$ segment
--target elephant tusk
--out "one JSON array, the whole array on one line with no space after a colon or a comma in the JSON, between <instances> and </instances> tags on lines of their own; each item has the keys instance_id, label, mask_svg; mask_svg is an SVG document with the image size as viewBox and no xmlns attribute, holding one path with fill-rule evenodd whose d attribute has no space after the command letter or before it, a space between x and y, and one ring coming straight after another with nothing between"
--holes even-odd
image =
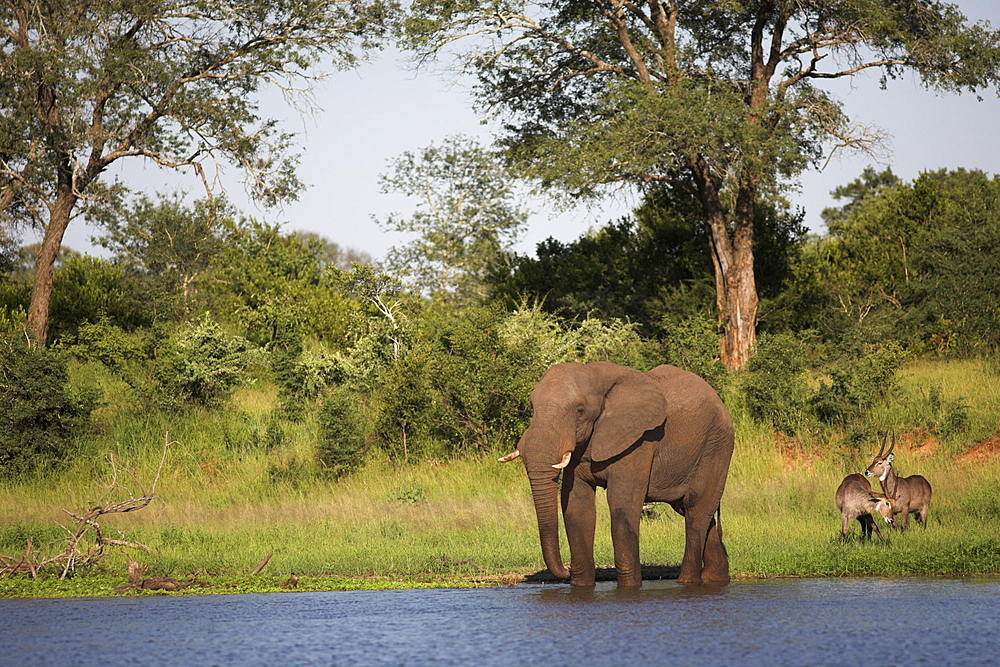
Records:
<instances>
[{"instance_id":1,"label":"elephant tusk","mask_svg":"<svg viewBox=\"0 0 1000 667\"><path fill-rule=\"evenodd\" d=\"M572 452L566 452L560 462L552 465L553 468L558 469L563 469L568 466L571 458Z\"/></svg>"},{"instance_id":2,"label":"elephant tusk","mask_svg":"<svg viewBox=\"0 0 1000 667\"><path fill-rule=\"evenodd\" d=\"M510 453L506 455L499 458L498 459L499 462L508 462L513 460L519 457L520 453L519 449L515 449Z\"/></svg>"}]
</instances>

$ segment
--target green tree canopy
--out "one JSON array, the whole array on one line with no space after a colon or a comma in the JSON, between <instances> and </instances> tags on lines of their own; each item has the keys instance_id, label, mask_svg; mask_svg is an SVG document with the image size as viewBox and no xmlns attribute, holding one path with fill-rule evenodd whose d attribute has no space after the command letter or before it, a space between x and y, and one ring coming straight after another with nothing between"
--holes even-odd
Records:
<instances>
[{"instance_id":1,"label":"green tree canopy","mask_svg":"<svg viewBox=\"0 0 1000 667\"><path fill-rule=\"evenodd\" d=\"M609 183L691 182L710 243L718 302L726 332L725 351L729 366L742 367L753 346L759 307L754 271L755 208L760 198L791 179L822 155L824 146L865 148L877 139L844 116L840 103L816 85L823 81L877 69L888 79L913 70L927 86L940 90L974 90L995 85L1000 75L1000 34L984 24L970 25L953 4L920 0L843 0L770 0L747 2L720 0L627 2L623 0L486 1L415 0L406 21L404 43L423 57L459 48L461 66L476 73L483 108L504 118L509 156L526 176L583 195Z\"/></svg>"},{"instance_id":2,"label":"green tree canopy","mask_svg":"<svg viewBox=\"0 0 1000 667\"><path fill-rule=\"evenodd\" d=\"M440 299L482 298L486 292L485 281L489 271L503 257L525 226L529 212L517 202L516 182L495 155L468 137L457 135L446 138L439 146L431 145L417 154L407 152L391 162L391 174L381 176L382 192L399 193L418 199L416 209L408 219L394 214L379 223L385 229L416 234L414 239L390 250L386 263L401 277L420 291Z\"/></svg>"},{"instance_id":3,"label":"green tree canopy","mask_svg":"<svg viewBox=\"0 0 1000 667\"><path fill-rule=\"evenodd\" d=\"M492 294L515 304L526 296L540 301L546 310L580 320L588 316L627 319L640 325L643 335L660 335L683 318L700 313L714 313L713 268L705 227L700 222L700 205L688 189L667 184L651 187L632 217L608 224L567 244L552 238L538 244L536 257L518 256L510 272L498 278ZM761 297L773 298L780 294L805 235L801 211L793 211L781 201L760 201L754 217L761 233L756 237L754 253Z\"/></svg>"},{"instance_id":4,"label":"green tree canopy","mask_svg":"<svg viewBox=\"0 0 1000 667\"><path fill-rule=\"evenodd\" d=\"M1000 179L975 170L925 172L911 183L902 183L868 171L846 189L858 193L840 212L830 212L829 218L838 220L811 260L826 291L828 306L843 322L832 330L859 324L879 326L887 337L902 339L941 350L952 348L968 352L1000 345L1000 316L995 305L1000 284ZM876 182L883 184L875 189L867 186Z\"/></svg>"},{"instance_id":5,"label":"green tree canopy","mask_svg":"<svg viewBox=\"0 0 1000 667\"><path fill-rule=\"evenodd\" d=\"M6 224L30 224L45 230L36 258L28 325L39 340L46 340L52 266L69 222L92 200L121 193L124 185L101 181L110 166L126 158L143 158L159 166L197 173L208 188L214 162L223 160L244 169L250 193L267 205L291 197L299 189L290 136L259 111L255 94L266 85L282 86L289 94L305 86L319 73L312 68L321 63L348 68L376 41L390 2L331 0L109 0L70 2L13 1L0 3L0 219Z\"/></svg>"},{"instance_id":6,"label":"green tree canopy","mask_svg":"<svg viewBox=\"0 0 1000 667\"><path fill-rule=\"evenodd\" d=\"M155 200L143 195L123 209L99 217L105 232L97 239L101 246L112 252L117 262L144 277L152 285L158 308L185 314L190 311L201 279L210 265L212 258L220 252L228 236L235 229L234 212L222 197L200 200L188 205L180 192L169 196L161 195Z\"/></svg>"}]
</instances>

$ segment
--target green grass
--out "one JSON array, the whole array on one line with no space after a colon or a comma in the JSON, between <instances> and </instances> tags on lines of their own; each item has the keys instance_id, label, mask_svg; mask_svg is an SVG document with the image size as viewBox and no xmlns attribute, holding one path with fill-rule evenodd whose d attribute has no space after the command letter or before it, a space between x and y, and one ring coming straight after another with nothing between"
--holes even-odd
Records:
<instances>
[{"instance_id":1,"label":"green grass","mask_svg":"<svg viewBox=\"0 0 1000 667\"><path fill-rule=\"evenodd\" d=\"M46 477L0 487L0 554L19 557L29 536L41 553L57 553L73 520L66 514L149 491L166 441L171 442L153 503L139 511L100 517L105 535L148 545L150 552L113 546L104 558L69 581L58 581L55 570L34 581L24 575L0 575L0 596L106 595L125 583L129 557L145 565L146 573L210 583L189 593L276 591L292 571L301 577L298 590L328 590L349 587L502 585L544 575L529 489L520 464L498 464L493 456L399 466L375 457L357 474L332 482L316 474L311 458L314 445L310 423L276 422L273 395L259 388L239 392L225 411L116 417L109 415L79 448L72 466ZM884 528L886 543L863 541L856 521L846 542L841 542L833 494L844 474L864 470L869 452L846 452L820 439L789 440L739 418L737 425L737 446L723 503L722 523L734 577L825 576L1000 575L1000 453L976 453L976 445L997 434L1000 381L985 364L922 362L905 368L900 394L876 419L899 434L896 461L903 474L923 473L935 488L927 530L913 522L905 533ZM657 518L642 521L641 554L648 576L674 575L683 551L683 520L663 505ZM602 492L595 555L603 577L613 577L613 554ZM959 400L966 405L964 427L941 436L941 420ZM269 552L272 558L258 575L249 573ZM933 402L927 397L931 386L940 387ZM570 557L563 537L563 557Z\"/></svg>"}]
</instances>

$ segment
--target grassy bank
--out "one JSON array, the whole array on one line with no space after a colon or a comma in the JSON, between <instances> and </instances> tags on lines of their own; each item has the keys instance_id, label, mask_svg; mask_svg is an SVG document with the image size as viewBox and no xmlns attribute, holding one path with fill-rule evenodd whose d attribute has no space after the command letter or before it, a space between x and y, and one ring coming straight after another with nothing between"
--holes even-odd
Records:
<instances>
[{"instance_id":1,"label":"grassy bank","mask_svg":"<svg viewBox=\"0 0 1000 667\"><path fill-rule=\"evenodd\" d=\"M444 585L502 585L545 577L528 487L520 464L497 464L495 457L398 465L376 458L358 473L334 482L308 472L311 443L309 423L276 423L273 396L264 388L239 393L226 412L108 419L84 446L71 467L45 478L0 487L0 555L21 556L30 537L39 552L58 552L75 520L67 514L147 492L160 469L154 500L145 509L100 517L105 536L148 546L150 551L124 546L109 547L103 558L68 581L58 581L56 569L33 581L26 575L0 575L0 596L105 595L126 583L129 558L143 564L146 573L210 585L188 589L200 593L280 590L292 571L299 576L297 590ZM795 439L778 437L737 414L737 447L723 504L723 527L735 577L882 575L1000 575L1000 455L993 439L1000 428L1000 379L982 363L922 363L905 368L900 394L872 419L900 434L896 462L901 474L923 474L935 488L927 530L913 523L907 532L886 531L887 542L862 542L856 521L846 544L841 542L833 494L844 474L863 470L876 442L850 448L803 434ZM683 520L665 506L642 524L641 553L647 576L673 576L683 550ZM595 557L605 576L614 577L606 508L601 497ZM268 553L273 555L258 575L250 573Z\"/></svg>"}]
</instances>

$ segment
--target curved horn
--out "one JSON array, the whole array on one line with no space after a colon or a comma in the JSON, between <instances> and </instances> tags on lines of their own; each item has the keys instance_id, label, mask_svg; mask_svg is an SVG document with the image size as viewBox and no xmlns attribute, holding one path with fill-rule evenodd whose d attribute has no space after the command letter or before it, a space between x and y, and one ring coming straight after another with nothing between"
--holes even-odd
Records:
<instances>
[{"instance_id":1,"label":"curved horn","mask_svg":"<svg viewBox=\"0 0 1000 667\"><path fill-rule=\"evenodd\" d=\"M883 436L879 451L875 458L882 458L884 451L888 438L889 433L890 432L886 431Z\"/></svg>"},{"instance_id":2,"label":"curved horn","mask_svg":"<svg viewBox=\"0 0 1000 667\"><path fill-rule=\"evenodd\" d=\"M508 462L513 460L519 457L520 453L519 449L515 449L510 453L506 455L499 458L498 459L499 462Z\"/></svg>"},{"instance_id":3,"label":"curved horn","mask_svg":"<svg viewBox=\"0 0 1000 667\"><path fill-rule=\"evenodd\" d=\"M554 469L563 469L568 466L571 458L572 452L568 450L564 455L562 459L559 463L551 465Z\"/></svg>"},{"instance_id":4,"label":"curved horn","mask_svg":"<svg viewBox=\"0 0 1000 667\"><path fill-rule=\"evenodd\" d=\"M888 451L886 452L886 456L887 456L892 453L893 450L895 445L895 435L893 431L892 435L892 439L890 447Z\"/></svg>"}]
</instances>

